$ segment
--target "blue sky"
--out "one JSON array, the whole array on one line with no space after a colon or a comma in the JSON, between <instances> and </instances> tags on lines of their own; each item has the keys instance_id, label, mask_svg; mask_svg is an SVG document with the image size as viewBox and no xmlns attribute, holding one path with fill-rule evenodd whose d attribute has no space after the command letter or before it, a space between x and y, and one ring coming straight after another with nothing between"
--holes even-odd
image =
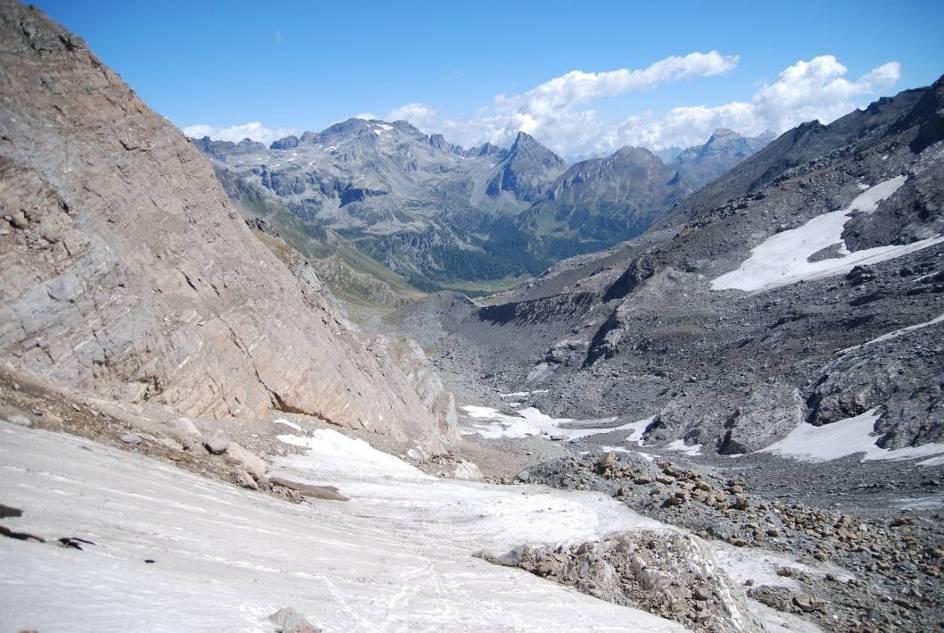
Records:
<instances>
[{"instance_id":1,"label":"blue sky","mask_svg":"<svg viewBox=\"0 0 944 633\"><path fill-rule=\"evenodd\" d=\"M39 0L34 3L80 36L155 109L183 128L200 124L220 136L225 128L259 122L256 136L291 130L318 129L361 112L383 117L400 113L429 131L442 131L466 144L488 140L507 142L517 125L567 155L601 153L625 142L655 146L687 143L713 125L724 124L748 134L794 122L782 112L770 112L779 98L757 96L767 86L777 85L780 74L800 61L833 56L803 70L802 86L785 86L784 91L805 90L792 107L798 112L827 119L877 96L932 82L944 71L944 2L729 2L594 3L590 2L365 3L361 2L135 2L104 0ZM554 112L544 111L545 103L523 98L496 109L495 95L522 95L571 71L643 70L667 58L713 51L724 60L717 68L689 58L700 69L661 80L612 84L610 76L593 79L605 88L575 102L553 101ZM891 62L899 64L863 81L858 79ZM734 103L752 107L719 109ZM570 77L584 86L588 77Z\"/></svg>"}]
</instances>

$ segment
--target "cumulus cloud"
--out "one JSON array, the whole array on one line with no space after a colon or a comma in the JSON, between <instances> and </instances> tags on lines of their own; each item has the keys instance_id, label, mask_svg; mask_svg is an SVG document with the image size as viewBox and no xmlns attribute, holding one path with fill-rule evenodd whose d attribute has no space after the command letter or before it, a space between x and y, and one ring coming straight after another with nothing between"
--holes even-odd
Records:
<instances>
[{"instance_id":1,"label":"cumulus cloud","mask_svg":"<svg viewBox=\"0 0 944 633\"><path fill-rule=\"evenodd\" d=\"M694 52L684 56L672 56L659 61L643 69L621 69L605 72L592 73L575 70L550 80L523 94L510 97L499 95L494 99L496 109L537 115L548 114L599 98L653 88L660 84L694 77L719 75L733 70L737 66L738 56L724 56L715 50L707 53Z\"/></svg>"},{"instance_id":2,"label":"cumulus cloud","mask_svg":"<svg viewBox=\"0 0 944 633\"><path fill-rule=\"evenodd\" d=\"M565 157L574 158L607 154L629 144L657 150L669 147L684 147L702 143L719 127L729 128L749 137L769 131L778 134L803 122L817 119L827 124L893 87L902 75L898 62L887 62L852 80L848 76L848 69L832 54L798 61L780 72L775 81L761 85L749 99L715 105L693 104L676 107L663 112L635 112L621 119L604 118L592 106L596 100L633 92L657 89L661 85L688 79L722 75L735 70L739 57L713 51L668 57L643 68L596 72L572 71L516 95L498 95L470 116L453 118L425 103L408 103L381 116L365 111L355 116L364 119L406 120L428 133L441 132L448 139L468 147L486 142L509 146L519 130L529 133ZM183 128L186 135L238 142L246 137L266 143L301 131L289 128L271 129L257 121L223 128L200 124Z\"/></svg>"},{"instance_id":3,"label":"cumulus cloud","mask_svg":"<svg viewBox=\"0 0 944 633\"><path fill-rule=\"evenodd\" d=\"M298 134L299 130L295 128L282 128L272 129L265 126L260 122L255 121L248 123L226 127L216 127L204 124L196 124L185 127L181 130L186 135L193 138L200 138L208 136L215 140L238 142L246 138L266 144L293 134Z\"/></svg>"},{"instance_id":4,"label":"cumulus cloud","mask_svg":"<svg viewBox=\"0 0 944 633\"><path fill-rule=\"evenodd\" d=\"M389 120L404 120L408 121L417 127L424 129L436 126L439 122L439 116L435 109L430 106L420 103L410 103L395 109L390 112L387 118Z\"/></svg>"},{"instance_id":5,"label":"cumulus cloud","mask_svg":"<svg viewBox=\"0 0 944 633\"><path fill-rule=\"evenodd\" d=\"M452 119L421 103L412 103L390 112L388 119L402 118L429 132L441 132L451 140L467 145L489 142L507 145L520 130L532 134L561 154L571 157L606 154L626 145L638 145L656 149L702 143L718 127L727 127L747 136L770 131L778 134L803 122L816 119L828 123L849 112L872 97L893 87L900 78L901 68L897 62L886 63L853 80L847 79L848 69L831 54L798 61L781 72L775 82L762 85L748 101L734 101L717 106L697 105L680 106L661 113L645 112L632 114L621 120L605 120L589 106L594 100L629 92L653 89L665 83L696 77L720 75L734 69L739 58L712 51L666 58L642 69L624 69L595 73L572 71L518 95L497 95L489 106L464 119Z\"/></svg>"}]
</instances>

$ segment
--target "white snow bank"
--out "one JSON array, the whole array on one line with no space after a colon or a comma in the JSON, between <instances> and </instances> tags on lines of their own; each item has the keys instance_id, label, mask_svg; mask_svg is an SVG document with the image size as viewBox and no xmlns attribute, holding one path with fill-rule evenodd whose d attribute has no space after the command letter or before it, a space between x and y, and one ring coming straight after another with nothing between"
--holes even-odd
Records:
<instances>
[{"instance_id":1,"label":"white snow bank","mask_svg":"<svg viewBox=\"0 0 944 633\"><path fill-rule=\"evenodd\" d=\"M738 585L752 579L755 585L780 586L798 590L801 586L793 578L777 575L776 570L785 567L804 572L822 578L828 572L843 580L853 577L848 571L836 565L825 563L821 566L813 567L797 561L784 554L752 548L738 548L722 542L712 541L710 549L715 560Z\"/></svg>"},{"instance_id":2,"label":"white snow bank","mask_svg":"<svg viewBox=\"0 0 944 633\"><path fill-rule=\"evenodd\" d=\"M633 442L642 447L644 444L643 436L646 430L652 423L655 419L655 415L651 417L626 425L626 428L632 430L632 433L626 438L626 442Z\"/></svg>"},{"instance_id":3,"label":"white snow bank","mask_svg":"<svg viewBox=\"0 0 944 633\"><path fill-rule=\"evenodd\" d=\"M296 505L187 473L164 463L74 437L0 424L0 470L5 504L22 509L25 516L3 520L6 526L47 537L78 536L96 542L82 551L0 537L0 618L5 630L37 629L46 633L124 633L130 629L159 633L231 631L269 633L273 627L264 618L283 606L293 606L327 633L394 633L398 631L550 633L565 630L655 633L684 630L682 626L643 612L606 603L522 571L495 566L470 555L480 547L501 551L521 543L593 538L615 528L659 525L635 515L613 499L590 493L567 493L526 486L506 487L414 477L406 464L396 467L356 443L343 442L329 431L312 438L308 460L293 458L277 465L292 475L342 484L357 476L354 488L372 485L377 495L344 503L323 501ZM373 478L359 470L359 459L366 458L384 473ZM339 452L350 450L357 454L343 473Z\"/></svg>"},{"instance_id":4,"label":"white snow bank","mask_svg":"<svg viewBox=\"0 0 944 633\"><path fill-rule=\"evenodd\" d=\"M294 430L299 432L303 432L302 427L297 424L283 418L281 418L274 420L274 424L282 425L290 428Z\"/></svg>"},{"instance_id":5,"label":"white snow bank","mask_svg":"<svg viewBox=\"0 0 944 633\"><path fill-rule=\"evenodd\" d=\"M512 398L522 398L527 397L533 394L541 394L548 393L548 389L539 389L541 390L525 391L513 392L509 393L499 394L499 397L503 399Z\"/></svg>"},{"instance_id":6,"label":"white snow bank","mask_svg":"<svg viewBox=\"0 0 944 633\"><path fill-rule=\"evenodd\" d=\"M848 251L842 237L844 226L856 211L868 213L874 212L879 203L894 194L906 181L906 176L898 176L866 189L846 208L814 217L800 227L773 235L751 250L751 256L741 264L739 268L716 278L709 283L712 290L736 289L746 291L765 290L795 283L802 280L810 280L844 273L861 264L871 264L902 256L944 241L944 236L937 236L904 245L891 245L871 248L853 252ZM836 244L840 246L838 257L812 261L807 258L820 251Z\"/></svg>"},{"instance_id":7,"label":"white snow bank","mask_svg":"<svg viewBox=\"0 0 944 633\"><path fill-rule=\"evenodd\" d=\"M759 451L808 462L828 461L860 453L864 454L860 461L916 459L944 453L944 444L930 443L915 447L907 447L899 449L885 449L876 445L877 436L873 435L875 423L881 415L876 408L859 415L821 426L814 426L804 422L779 441Z\"/></svg>"},{"instance_id":8,"label":"white snow bank","mask_svg":"<svg viewBox=\"0 0 944 633\"><path fill-rule=\"evenodd\" d=\"M683 453L690 456L702 455L702 444L689 445L685 444L684 440L679 439L672 442L665 447L668 449L674 451Z\"/></svg>"},{"instance_id":9,"label":"white snow bank","mask_svg":"<svg viewBox=\"0 0 944 633\"><path fill-rule=\"evenodd\" d=\"M313 432L310 437L301 437L294 435L281 435L277 438L286 444L307 449L305 454L287 456L278 460L279 465L289 467L301 465L318 474L335 476L342 475L347 478L353 475L359 479L385 477L394 477L410 479L434 479L408 463L394 456L375 449L363 440L349 437L330 429L320 429ZM317 460L317 469L309 468L312 460Z\"/></svg>"},{"instance_id":10,"label":"white snow bank","mask_svg":"<svg viewBox=\"0 0 944 633\"><path fill-rule=\"evenodd\" d=\"M490 407L474 405L464 405L462 409L472 421L464 424L463 433L468 434L478 434L488 439L507 438L520 438L532 436L546 436L571 440L578 439L592 435L632 429L634 434L639 422L607 427L608 423L615 421L617 417L587 420L579 420L567 418L552 418L532 406L519 410L514 414L507 414Z\"/></svg>"}]
</instances>

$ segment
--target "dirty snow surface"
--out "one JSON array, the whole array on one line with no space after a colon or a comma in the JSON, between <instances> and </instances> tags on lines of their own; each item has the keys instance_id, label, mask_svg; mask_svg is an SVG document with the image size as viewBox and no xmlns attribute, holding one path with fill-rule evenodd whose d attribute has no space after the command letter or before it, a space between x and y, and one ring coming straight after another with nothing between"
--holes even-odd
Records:
<instances>
[{"instance_id":1,"label":"dirty snow surface","mask_svg":"<svg viewBox=\"0 0 944 633\"><path fill-rule=\"evenodd\" d=\"M906 176L898 176L865 189L848 207L815 217L798 228L777 233L752 249L750 257L741 264L739 268L716 278L709 283L712 290L736 289L746 291L764 290L792 284L804 280L816 279L844 273L861 264L872 264L901 256L944 241L944 237L938 236L903 245L892 245L876 247L853 252L848 251L842 237L845 224L856 212L870 213L876 210L879 203L894 194L906 181ZM815 261L808 259L818 251L839 244L839 256Z\"/></svg>"},{"instance_id":2,"label":"dirty snow surface","mask_svg":"<svg viewBox=\"0 0 944 633\"><path fill-rule=\"evenodd\" d=\"M96 542L82 551L0 537L0 620L5 630L35 629L44 633L175 632L272 632L264 618L285 605L296 608L327 633L378 632L433 632L682 631L681 626L640 611L615 606L518 570L494 566L470 555L483 547L501 551L524 542L586 539L612 530L652 524L610 499L592 493L569 493L525 486L511 488L434 479L391 457L328 430L286 439L311 451L276 464L279 475L338 486L352 501L293 504L196 476L163 463L74 437L0 424L0 502L23 510L23 517L2 519L8 528L50 538L79 537Z\"/></svg>"},{"instance_id":3,"label":"dirty snow surface","mask_svg":"<svg viewBox=\"0 0 944 633\"><path fill-rule=\"evenodd\" d=\"M804 422L781 440L759 451L809 462L829 461L856 454L863 454L861 461L884 460L900 460L924 458L944 453L944 443L930 443L919 446L896 449L885 449L875 445L878 435L873 435L875 423L881 415L876 408L859 415L821 426L815 426ZM921 465L933 465L933 460L928 460Z\"/></svg>"},{"instance_id":4,"label":"dirty snow surface","mask_svg":"<svg viewBox=\"0 0 944 633\"><path fill-rule=\"evenodd\" d=\"M558 439L574 440L594 435L616 431L633 430L636 434L637 428L643 421L614 426L615 417L601 419L581 420L566 418L552 418L534 407L523 408L513 413L504 413L491 407L472 405L466 405L461 407L470 421L465 423L461 431L466 434L478 434L487 439L508 438L521 438L531 436L542 436ZM503 394L509 396L519 394Z\"/></svg>"}]
</instances>

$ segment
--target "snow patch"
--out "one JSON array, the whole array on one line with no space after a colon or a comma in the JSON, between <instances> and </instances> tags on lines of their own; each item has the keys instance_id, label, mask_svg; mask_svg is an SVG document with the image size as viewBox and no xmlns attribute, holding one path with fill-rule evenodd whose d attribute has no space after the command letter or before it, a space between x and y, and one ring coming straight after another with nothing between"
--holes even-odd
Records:
<instances>
[{"instance_id":1,"label":"snow patch","mask_svg":"<svg viewBox=\"0 0 944 633\"><path fill-rule=\"evenodd\" d=\"M274 424L282 425L290 428L296 431L300 432L304 432L301 426L295 423L290 421L283 418L281 418L274 420Z\"/></svg>"},{"instance_id":2,"label":"snow patch","mask_svg":"<svg viewBox=\"0 0 944 633\"><path fill-rule=\"evenodd\" d=\"M812 280L844 273L861 264L872 264L902 256L944 241L944 236L940 235L908 244L881 246L853 252L848 251L842 237L844 226L856 212L873 213L877 208L879 203L894 194L906 181L906 176L901 175L870 187L857 196L847 208L816 216L798 228L777 233L752 249L750 257L735 270L719 276L709 283L712 290L735 289L745 291L766 290L807 280ZM840 256L816 261L808 260L813 254L836 244L841 244Z\"/></svg>"},{"instance_id":3,"label":"snow patch","mask_svg":"<svg viewBox=\"0 0 944 633\"><path fill-rule=\"evenodd\" d=\"M624 440L627 442L633 442L640 446L644 446L644 441L643 436L646 430L652 423L655 419L655 415L650 417L627 425L625 426L633 432Z\"/></svg>"},{"instance_id":4,"label":"snow patch","mask_svg":"<svg viewBox=\"0 0 944 633\"><path fill-rule=\"evenodd\" d=\"M553 418L543 413L538 408L530 407L519 410L514 414L507 414L490 407L474 405L466 405L460 408L474 421L467 424L464 432L469 435L478 434L488 439L509 438L521 438L533 436L542 436L570 440L578 439L593 435L631 429L638 423L631 423L618 426L605 426L618 418L614 417L601 419L581 420L566 418Z\"/></svg>"},{"instance_id":5,"label":"snow patch","mask_svg":"<svg viewBox=\"0 0 944 633\"><path fill-rule=\"evenodd\" d=\"M944 453L944 444L934 443L898 449L885 449L874 444L878 438L874 433L874 424L882 416L878 409L872 409L862 414L821 426L815 426L804 422L782 439L758 452L774 454L807 462L816 462L829 461L856 454L864 454L860 461L916 459Z\"/></svg>"},{"instance_id":6,"label":"snow patch","mask_svg":"<svg viewBox=\"0 0 944 633\"><path fill-rule=\"evenodd\" d=\"M500 399L515 398L524 398L534 394L543 394L548 393L549 390L545 389L540 390L514 392L501 394L499 394Z\"/></svg>"},{"instance_id":7,"label":"snow patch","mask_svg":"<svg viewBox=\"0 0 944 633\"><path fill-rule=\"evenodd\" d=\"M702 454L702 444L689 445L685 444L684 440L679 439L668 444L666 448L670 450L683 453L690 456L697 456Z\"/></svg>"},{"instance_id":8,"label":"snow patch","mask_svg":"<svg viewBox=\"0 0 944 633\"><path fill-rule=\"evenodd\" d=\"M407 479L435 479L419 470L410 464L394 456L375 449L363 440L349 437L330 429L320 429L313 432L310 437L301 437L294 435L282 435L277 438L284 443L306 449L304 454L287 456L278 460L279 465L286 468L296 468L304 466L306 470L324 475L354 474L358 479L379 477ZM317 460L317 468L311 467L311 460Z\"/></svg>"}]
</instances>

